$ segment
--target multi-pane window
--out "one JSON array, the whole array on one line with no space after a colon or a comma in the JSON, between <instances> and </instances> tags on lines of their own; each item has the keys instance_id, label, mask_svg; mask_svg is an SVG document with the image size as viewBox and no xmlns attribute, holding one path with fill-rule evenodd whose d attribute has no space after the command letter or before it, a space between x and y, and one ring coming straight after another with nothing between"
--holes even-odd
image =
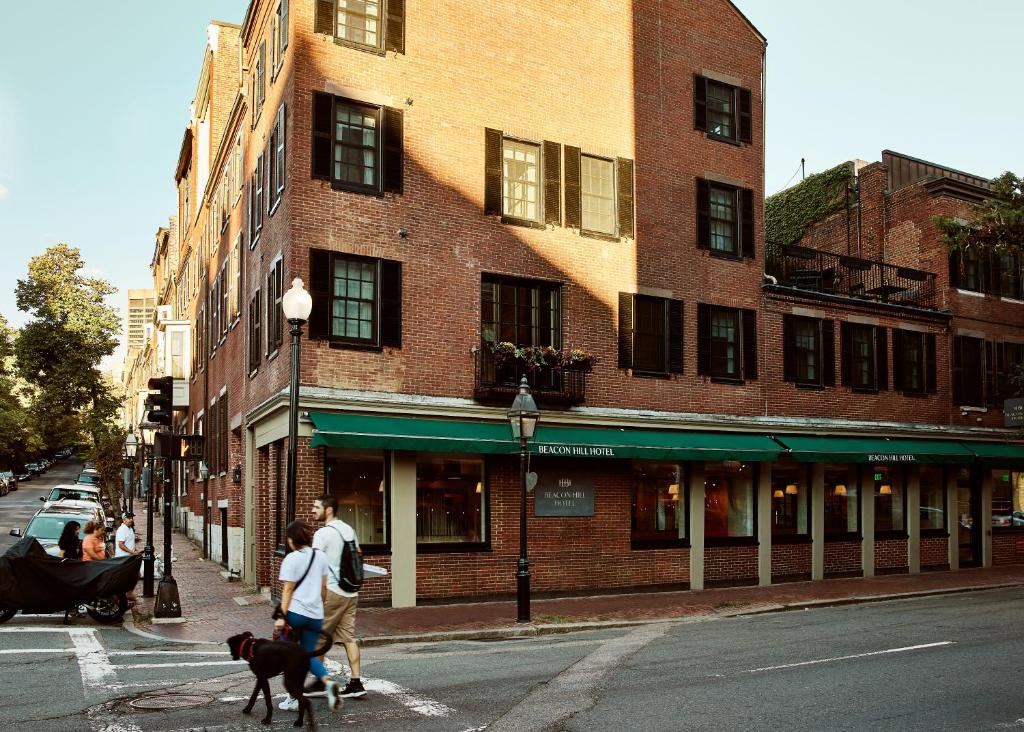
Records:
<instances>
[{"instance_id":1,"label":"multi-pane window","mask_svg":"<svg viewBox=\"0 0 1024 732\"><path fill-rule=\"evenodd\" d=\"M701 303L698 307L698 373L716 379L732 381L757 378L757 336L755 311L709 305Z\"/></svg>"},{"instance_id":2,"label":"multi-pane window","mask_svg":"<svg viewBox=\"0 0 1024 732\"><path fill-rule=\"evenodd\" d=\"M821 382L821 355L820 332L818 325L815 321L801 318L795 322L793 347L796 355L796 377L799 382L812 384Z\"/></svg>"},{"instance_id":3,"label":"multi-pane window","mask_svg":"<svg viewBox=\"0 0 1024 732\"><path fill-rule=\"evenodd\" d=\"M362 193L403 192L403 111L387 107L381 107L319 93L313 93L312 177L331 181L333 187Z\"/></svg>"},{"instance_id":4,"label":"multi-pane window","mask_svg":"<svg viewBox=\"0 0 1024 732\"><path fill-rule=\"evenodd\" d=\"M737 219L736 190L711 185L709 190L710 196L710 221L711 231L710 248L714 251L735 255L737 251Z\"/></svg>"},{"instance_id":5,"label":"multi-pane window","mask_svg":"<svg viewBox=\"0 0 1024 732\"><path fill-rule=\"evenodd\" d=\"M688 501L682 478L683 468L678 464L637 461L633 465L633 492L631 510L631 541L634 548L680 545L685 543L687 535L687 517Z\"/></svg>"},{"instance_id":6,"label":"multi-pane window","mask_svg":"<svg viewBox=\"0 0 1024 732\"><path fill-rule=\"evenodd\" d=\"M211 352L215 351L217 347L220 334L220 323L222 310L220 306L221 299L220 290L221 279L218 276L214 281L210 289L209 296L210 340L210 348Z\"/></svg>"},{"instance_id":7,"label":"multi-pane window","mask_svg":"<svg viewBox=\"0 0 1024 732\"><path fill-rule=\"evenodd\" d=\"M800 386L835 386L834 321L791 315L785 315L783 323L783 357L784 379L795 383Z\"/></svg>"},{"instance_id":8,"label":"multi-pane window","mask_svg":"<svg viewBox=\"0 0 1024 732\"><path fill-rule=\"evenodd\" d=\"M401 347L402 313L401 262L312 249L310 253L310 278L313 307L310 318L310 337L329 340L336 344L357 347Z\"/></svg>"},{"instance_id":9,"label":"multi-pane window","mask_svg":"<svg viewBox=\"0 0 1024 732\"><path fill-rule=\"evenodd\" d=\"M707 249L714 255L729 257L756 257L753 189L739 188L702 179L697 179L697 243L700 248Z\"/></svg>"},{"instance_id":10,"label":"multi-pane window","mask_svg":"<svg viewBox=\"0 0 1024 732\"><path fill-rule=\"evenodd\" d=\"M853 327L851 336L852 354L852 379L854 388L869 389L874 387L874 329L868 326Z\"/></svg>"},{"instance_id":11,"label":"multi-pane window","mask_svg":"<svg viewBox=\"0 0 1024 732\"><path fill-rule=\"evenodd\" d=\"M698 75L694 77L694 128L707 133L708 137L735 143L748 143L752 141L752 99L750 90Z\"/></svg>"},{"instance_id":12,"label":"multi-pane window","mask_svg":"<svg viewBox=\"0 0 1024 732\"><path fill-rule=\"evenodd\" d=\"M740 340L739 329L739 314L736 310L720 308L715 308L711 314L711 365L712 373L726 377L739 377L741 355L739 345Z\"/></svg>"},{"instance_id":13,"label":"multi-pane window","mask_svg":"<svg viewBox=\"0 0 1024 732\"><path fill-rule=\"evenodd\" d=\"M999 253L973 248L950 252L950 285L961 289L1015 299L1024 299L1024 263L1019 255L1008 253Z\"/></svg>"},{"instance_id":14,"label":"multi-pane window","mask_svg":"<svg viewBox=\"0 0 1024 732\"><path fill-rule=\"evenodd\" d=\"M539 221L541 213L539 200L540 192L540 146L533 144L507 139L503 141L502 162L502 211L505 216L530 221Z\"/></svg>"},{"instance_id":15,"label":"multi-pane window","mask_svg":"<svg viewBox=\"0 0 1024 732\"><path fill-rule=\"evenodd\" d=\"M266 287L266 331L267 343L266 351L269 356L279 349L283 341L283 313L281 308L284 287L283 276L283 261L279 258L271 267L268 273Z\"/></svg>"},{"instance_id":16,"label":"multi-pane window","mask_svg":"<svg viewBox=\"0 0 1024 732\"><path fill-rule=\"evenodd\" d=\"M255 72L253 76L253 127L258 118L265 100L266 92L266 84L265 80L266 68L266 41L262 40L259 46L256 58Z\"/></svg>"},{"instance_id":17,"label":"multi-pane window","mask_svg":"<svg viewBox=\"0 0 1024 732\"><path fill-rule=\"evenodd\" d=\"M174 378L182 378L185 376L184 365L184 332L180 330L175 330L170 332L169 336L170 342L170 356L171 364L170 375Z\"/></svg>"},{"instance_id":18,"label":"multi-pane window","mask_svg":"<svg viewBox=\"0 0 1024 732\"><path fill-rule=\"evenodd\" d=\"M841 328L842 357L841 362L842 384L856 391L872 392L888 388L888 355L886 329L878 326L843 321Z\"/></svg>"},{"instance_id":19,"label":"multi-pane window","mask_svg":"<svg viewBox=\"0 0 1024 732\"><path fill-rule=\"evenodd\" d=\"M900 329L892 329L893 345L894 388L907 394L923 394L936 392L936 340L934 334Z\"/></svg>"},{"instance_id":20,"label":"multi-pane window","mask_svg":"<svg viewBox=\"0 0 1024 732\"><path fill-rule=\"evenodd\" d=\"M335 108L334 168L333 179L344 184L375 189L377 182L378 126L376 109L361 105L336 103Z\"/></svg>"},{"instance_id":21,"label":"multi-pane window","mask_svg":"<svg viewBox=\"0 0 1024 732\"><path fill-rule=\"evenodd\" d=\"M337 0L337 37L358 44L376 47L380 46L381 26L381 0Z\"/></svg>"},{"instance_id":22,"label":"multi-pane window","mask_svg":"<svg viewBox=\"0 0 1024 732\"><path fill-rule=\"evenodd\" d=\"M547 346L560 347L561 297L561 287L559 283L541 282L483 275L481 290L481 339L484 343L509 342L519 346Z\"/></svg>"},{"instance_id":23,"label":"multi-pane window","mask_svg":"<svg viewBox=\"0 0 1024 732\"><path fill-rule=\"evenodd\" d=\"M711 134L730 139L735 139L736 135L735 114L735 89L728 85L708 80L707 85L707 132Z\"/></svg>"},{"instance_id":24,"label":"multi-pane window","mask_svg":"<svg viewBox=\"0 0 1024 732\"><path fill-rule=\"evenodd\" d=\"M361 46L370 50L404 53L405 47L405 0L316 0L316 9L314 25L314 32L332 36L339 42ZM287 19L285 14L281 20L282 35L286 35Z\"/></svg>"},{"instance_id":25,"label":"multi-pane window","mask_svg":"<svg viewBox=\"0 0 1024 732\"><path fill-rule=\"evenodd\" d=\"M332 277L333 288L332 295L331 333L333 337L354 341L373 342L376 331L377 274L376 261L365 259L349 259L338 257L334 259Z\"/></svg>"},{"instance_id":26,"label":"multi-pane window","mask_svg":"<svg viewBox=\"0 0 1024 732\"><path fill-rule=\"evenodd\" d=\"M581 173L580 178L582 213L582 229L593 232L614 235L616 231L616 193L613 161L586 155L580 157Z\"/></svg>"},{"instance_id":27,"label":"multi-pane window","mask_svg":"<svg viewBox=\"0 0 1024 732\"><path fill-rule=\"evenodd\" d=\"M261 358L261 332L262 318L261 293L258 289L249 303L248 318L248 369L251 374L258 369Z\"/></svg>"}]
</instances>

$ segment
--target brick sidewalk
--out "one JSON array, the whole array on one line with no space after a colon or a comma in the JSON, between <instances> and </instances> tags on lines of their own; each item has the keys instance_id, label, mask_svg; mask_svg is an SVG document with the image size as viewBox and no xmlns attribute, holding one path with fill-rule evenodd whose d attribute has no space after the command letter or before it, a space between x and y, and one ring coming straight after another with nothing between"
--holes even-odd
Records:
<instances>
[{"instance_id":1,"label":"brick sidewalk","mask_svg":"<svg viewBox=\"0 0 1024 732\"><path fill-rule=\"evenodd\" d=\"M532 601L533 626L516 625L516 601L447 604L405 608L369 607L358 610L357 632L366 646L392 640L433 639L453 633L464 638L564 630L596 623L625 623L674 618L721 617L795 607L856 602L918 594L932 594L1024 584L1024 564L994 568L857 578L780 584L767 587L724 588L696 591L636 593L540 600ZM259 636L269 636L272 629L270 601L238 582L228 582L220 576L221 566L201 559L198 548L180 534L174 534L175 573L185 621L179 624L160 624L150 621L154 600L140 597L134 628L171 641L222 642L233 633L250 630Z\"/></svg>"}]
</instances>

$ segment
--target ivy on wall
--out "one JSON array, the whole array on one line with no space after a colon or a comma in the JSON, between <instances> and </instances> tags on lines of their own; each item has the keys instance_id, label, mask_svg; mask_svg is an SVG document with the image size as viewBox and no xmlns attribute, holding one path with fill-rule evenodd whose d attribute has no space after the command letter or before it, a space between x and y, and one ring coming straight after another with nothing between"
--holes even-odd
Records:
<instances>
[{"instance_id":1,"label":"ivy on wall","mask_svg":"<svg viewBox=\"0 0 1024 732\"><path fill-rule=\"evenodd\" d=\"M854 178L852 162L845 162L832 168L810 176L798 184L767 198L765 202L765 227L766 257L771 258L775 257L780 246L797 243L809 226L846 206L846 189Z\"/></svg>"}]
</instances>

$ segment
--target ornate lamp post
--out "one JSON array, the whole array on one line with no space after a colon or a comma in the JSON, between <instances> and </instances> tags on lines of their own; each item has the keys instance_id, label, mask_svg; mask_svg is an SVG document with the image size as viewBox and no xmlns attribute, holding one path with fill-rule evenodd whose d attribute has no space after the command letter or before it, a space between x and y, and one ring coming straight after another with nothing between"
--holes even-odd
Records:
<instances>
[{"instance_id":1,"label":"ornate lamp post","mask_svg":"<svg viewBox=\"0 0 1024 732\"><path fill-rule=\"evenodd\" d=\"M140 482L145 493L147 511L146 526L146 543L143 553L143 597L154 597L155 553L153 542L154 521L153 512L153 472L152 445L147 446L145 439L145 432L140 429L142 451L145 461L141 474Z\"/></svg>"},{"instance_id":2,"label":"ornate lamp post","mask_svg":"<svg viewBox=\"0 0 1024 732\"><path fill-rule=\"evenodd\" d=\"M517 572L517 622L530 622L530 575L527 551L527 475L528 441L533 438L540 415L525 376L521 379L519 390L508 413L513 438L519 442L520 450L520 553Z\"/></svg>"},{"instance_id":3,"label":"ornate lamp post","mask_svg":"<svg viewBox=\"0 0 1024 732\"><path fill-rule=\"evenodd\" d=\"M126 479L124 482L124 490L122 494L122 511L128 510L129 511L133 510L134 464L138 446L138 441L130 428L124 440L124 453L126 468ZM125 502L127 498L127 505Z\"/></svg>"},{"instance_id":4,"label":"ornate lamp post","mask_svg":"<svg viewBox=\"0 0 1024 732\"><path fill-rule=\"evenodd\" d=\"M291 287L282 297L282 311L287 321L292 327L290 332L292 337L292 355L289 412L289 437L287 461L286 492L286 522L292 521L295 516L296 490L296 449L298 426L298 405L301 327L308 319L313 306L310 294L305 289L301 278L295 277Z\"/></svg>"}]
</instances>

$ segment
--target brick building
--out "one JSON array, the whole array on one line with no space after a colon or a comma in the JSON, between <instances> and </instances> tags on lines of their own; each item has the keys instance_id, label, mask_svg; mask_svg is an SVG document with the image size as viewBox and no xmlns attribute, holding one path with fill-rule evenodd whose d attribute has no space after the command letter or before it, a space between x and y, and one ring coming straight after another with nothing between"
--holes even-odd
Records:
<instances>
[{"instance_id":1,"label":"brick building","mask_svg":"<svg viewBox=\"0 0 1024 732\"><path fill-rule=\"evenodd\" d=\"M534 590L543 593L643 586L689 587L957 565L958 555L940 533L958 525L944 498L954 489L944 465L978 466L978 457L958 440L1005 439L993 422L958 422L951 417L948 350L933 347L953 320L943 303L828 297L811 281L765 283L763 196L765 40L731 2L594 2L581 9L529 2L506 8L489 3L428 4L415 0L367 0L358 12L332 0L253 0L240 27L214 23L176 173L180 230L177 315L193 324L190 408L178 427L205 434L208 472L195 470L179 484L181 522L212 556L257 585L274 586L287 517L286 483L290 342L279 302L295 276L304 279L314 305L302 339L297 515L326 489L339 497L342 517L357 528L369 561L390 568L390 576L366 584L363 597L404 606L435 598L491 596L512 593L519 546L520 466L505 414L524 374L543 412L530 463L540 480L527 505ZM898 329L901 348L921 357L899 371L901 390L879 389L882 361L876 357L871 395L846 386L855 369L835 357L854 336L835 320L869 328L872 339ZM942 289L926 261L899 265L917 281ZM887 256L858 251L862 271L877 277ZM936 526L920 527L923 506Z\"/></svg>"}]
</instances>

